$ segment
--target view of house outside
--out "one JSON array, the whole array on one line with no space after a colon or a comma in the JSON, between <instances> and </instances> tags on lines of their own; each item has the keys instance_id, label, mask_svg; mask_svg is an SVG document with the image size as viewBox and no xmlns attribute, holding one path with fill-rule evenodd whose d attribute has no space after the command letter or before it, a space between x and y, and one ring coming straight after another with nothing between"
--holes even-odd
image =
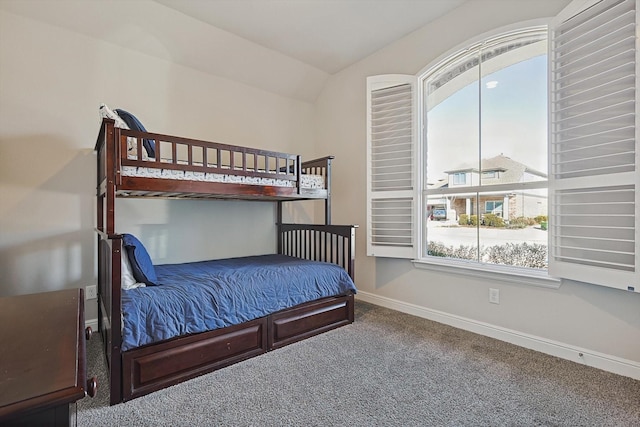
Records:
<instances>
[{"instance_id":1,"label":"view of house outside","mask_svg":"<svg viewBox=\"0 0 640 427\"><path fill-rule=\"evenodd\" d=\"M484 263L543 269L547 269L547 137L547 75L546 32L540 31L537 35L513 36L461 58L426 79L426 157L426 177L424 197L425 241L424 255L472 260Z\"/></svg>"}]
</instances>

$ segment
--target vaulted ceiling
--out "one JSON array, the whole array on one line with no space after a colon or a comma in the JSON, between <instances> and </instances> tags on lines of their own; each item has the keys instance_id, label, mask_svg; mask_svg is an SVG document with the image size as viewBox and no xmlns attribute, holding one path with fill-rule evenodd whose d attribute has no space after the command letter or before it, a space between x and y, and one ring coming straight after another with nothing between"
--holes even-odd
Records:
<instances>
[{"instance_id":1,"label":"vaulted ceiling","mask_svg":"<svg viewBox=\"0 0 640 427\"><path fill-rule=\"evenodd\" d=\"M95 0L0 0L0 9L60 27L221 77L227 78L285 96L310 102L315 100L328 77L436 19L469 0L163 0L135 0L117 1Z\"/></svg>"},{"instance_id":2,"label":"vaulted ceiling","mask_svg":"<svg viewBox=\"0 0 640 427\"><path fill-rule=\"evenodd\" d=\"M238 1L182 0L154 0L159 3L216 27L225 30L263 46L279 52L331 74L335 73L437 18L463 3L465 0L242 0Z\"/></svg>"}]
</instances>

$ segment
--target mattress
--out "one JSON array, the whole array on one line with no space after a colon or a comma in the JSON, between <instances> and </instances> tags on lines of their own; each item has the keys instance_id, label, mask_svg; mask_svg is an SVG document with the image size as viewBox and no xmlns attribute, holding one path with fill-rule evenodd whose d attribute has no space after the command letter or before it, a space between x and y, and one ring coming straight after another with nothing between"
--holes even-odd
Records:
<instances>
[{"instance_id":1,"label":"mattress","mask_svg":"<svg viewBox=\"0 0 640 427\"><path fill-rule=\"evenodd\" d=\"M296 181L275 178L255 177L241 175L210 173L144 167L122 166L122 176L183 180L214 182L225 183L235 183L266 186L289 187L296 187ZM301 177L301 184L302 188L313 189L324 189L324 177L320 175L315 175L303 174Z\"/></svg>"},{"instance_id":2,"label":"mattress","mask_svg":"<svg viewBox=\"0 0 640 427\"><path fill-rule=\"evenodd\" d=\"M259 318L290 307L325 297L355 293L355 285L345 270L338 265L301 259L282 255L262 255L182 264L156 265L155 269L159 285L122 291L122 351L184 335L222 328Z\"/></svg>"}]
</instances>

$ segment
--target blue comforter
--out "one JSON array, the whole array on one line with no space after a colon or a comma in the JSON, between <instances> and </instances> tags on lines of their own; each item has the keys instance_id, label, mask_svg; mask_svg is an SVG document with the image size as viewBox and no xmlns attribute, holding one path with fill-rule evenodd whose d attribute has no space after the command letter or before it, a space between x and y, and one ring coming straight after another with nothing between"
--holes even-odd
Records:
<instances>
[{"instance_id":1,"label":"blue comforter","mask_svg":"<svg viewBox=\"0 0 640 427\"><path fill-rule=\"evenodd\" d=\"M246 322L295 305L325 297L356 292L355 285L344 269L333 264L303 260L283 255L257 256L198 262L155 266L159 286L150 286L122 291L123 333L122 351L126 351L143 345L183 335L211 330Z\"/></svg>"}]
</instances>

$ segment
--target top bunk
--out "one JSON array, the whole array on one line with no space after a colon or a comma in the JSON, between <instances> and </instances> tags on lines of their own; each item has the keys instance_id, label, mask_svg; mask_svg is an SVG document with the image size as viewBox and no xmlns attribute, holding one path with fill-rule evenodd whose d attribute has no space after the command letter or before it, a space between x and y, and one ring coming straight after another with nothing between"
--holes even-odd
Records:
<instances>
[{"instance_id":1,"label":"top bunk","mask_svg":"<svg viewBox=\"0 0 640 427\"><path fill-rule=\"evenodd\" d=\"M290 154L133 130L116 127L113 119L103 118L95 148L97 155L97 197L185 198L194 199L204 198L281 201L304 200L323 200L328 203L330 195L331 156L303 162L300 155Z\"/></svg>"}]
</instances>

